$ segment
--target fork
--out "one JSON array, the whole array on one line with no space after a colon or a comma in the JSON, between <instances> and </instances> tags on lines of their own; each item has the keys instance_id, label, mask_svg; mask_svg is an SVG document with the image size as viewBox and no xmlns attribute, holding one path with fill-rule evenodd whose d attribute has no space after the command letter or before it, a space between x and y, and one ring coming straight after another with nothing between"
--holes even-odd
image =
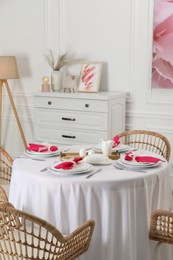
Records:
<instances>
[{"instance_id":1,"label":"fork","mask_svg":"<svg viewBox=\"0 0 173 260\"><path fill-rule=\"evenodd\" d=\"M44 161L47 159L39 158L33 158L25 156L19 156L15 158L18 159L27 159L39 161Z\"/></svg>"},{"instance_id":2,"label":"fork","mask_svg":"<svg viewBox=\"0 0 173 260\"><path fill-rule=\"evenodd\" d=\"M49 165L41 169L40 172L43 172L47 170L51 165L59 162L60 161L55 161L53 162Z\"/></svg>"}]
</instances>

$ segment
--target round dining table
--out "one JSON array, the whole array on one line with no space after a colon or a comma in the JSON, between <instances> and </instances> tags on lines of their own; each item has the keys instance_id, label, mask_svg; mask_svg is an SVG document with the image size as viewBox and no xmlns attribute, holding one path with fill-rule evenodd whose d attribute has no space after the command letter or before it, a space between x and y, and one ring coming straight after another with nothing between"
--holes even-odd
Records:
<instances>
[{"instance_id":1,"label":"round dining table","mask_svg":"<svg viewBox=\"0 0 173 260\"><path fill-rule=\"evenodd\" d=\"M144 172L140 172L116 169L114 166L114 161L107 165L96 165L94 167L102 170L90 177L86 179L87 173L65 176L47 170L41 171L44 168L59 160L58 156L49 158L44 161L27 158L16 158L13 163L10 189L9 200L16 208L40 217L51 223L65 235L71 232L88 219L95 219L95 228L92 240L88 251L80 257L80 260L148 260L157 259L172 260L172 249L171 245L165 244L157 247L158 242L149 240L149 229L151 212L156 209L170 209L172 206L171 198L170 175L167 161L161 163L159 167L148 169Z\"/></svg>"}]
</instances>

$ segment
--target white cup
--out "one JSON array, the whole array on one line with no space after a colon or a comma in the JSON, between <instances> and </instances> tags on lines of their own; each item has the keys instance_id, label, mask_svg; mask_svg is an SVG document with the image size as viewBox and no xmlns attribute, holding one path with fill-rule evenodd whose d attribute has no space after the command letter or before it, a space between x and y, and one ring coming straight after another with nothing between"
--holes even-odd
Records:
<instances>
[{"instance_id":1,"label":"white cup","mask_svg":"<svg viewBox=\"0 0 173 260\"><path fill-rule=\"evenodd\" d=\"M107 156L111 155L112 151L112 149L113 141L111 140L106 140L106 141L102 139L100 139L101 150L104 155Z\"/></svg>"}]
</instances>

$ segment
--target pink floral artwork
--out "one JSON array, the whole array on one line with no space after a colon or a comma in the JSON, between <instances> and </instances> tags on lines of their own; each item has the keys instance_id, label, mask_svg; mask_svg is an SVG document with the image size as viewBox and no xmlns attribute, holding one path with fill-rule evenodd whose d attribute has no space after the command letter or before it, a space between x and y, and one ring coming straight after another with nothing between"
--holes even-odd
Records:
<instances>
[{"instance_id":1,"label":"pink floral artwork","mask_svg":"<svg viewBox=\"0 0 173 260\"><path fill-rule=\"evenodd\" d=\"M80 78L79 87L78 91L87 92L97 92L99 88L100 80L101 75L102 63L94 63L90 62L92 63L86 63L82 65Z\"/></svg>"},{"instance_id":2,"label":"pink floral artwork","mask_svg":"<svg viewBox=\"0 0 173 260\"><path fill-rule=\"evenodd\" d=\"M161 88L172 89L173 87L173 0L155 0L154 17L153 40L153 49L152 72L152 87L155 88Z\"/></svg>"}]
</instances>

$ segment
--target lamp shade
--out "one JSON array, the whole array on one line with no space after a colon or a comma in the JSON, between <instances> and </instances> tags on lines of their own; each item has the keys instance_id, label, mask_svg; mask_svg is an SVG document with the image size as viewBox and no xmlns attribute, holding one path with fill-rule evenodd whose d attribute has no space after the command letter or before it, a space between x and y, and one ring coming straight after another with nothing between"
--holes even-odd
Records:
<instances>
[{"instance_id":1,"label":"lamp shade","mask_svg":"<svg viewBox=\"0 0 173 260\"><path fill-rule=\"evenodd\" d=\"M19 76L17 66L16 60L15 56L0 56L0 80L9 79L15 79L19 78Z\"/></svg>"}]
</instances>

